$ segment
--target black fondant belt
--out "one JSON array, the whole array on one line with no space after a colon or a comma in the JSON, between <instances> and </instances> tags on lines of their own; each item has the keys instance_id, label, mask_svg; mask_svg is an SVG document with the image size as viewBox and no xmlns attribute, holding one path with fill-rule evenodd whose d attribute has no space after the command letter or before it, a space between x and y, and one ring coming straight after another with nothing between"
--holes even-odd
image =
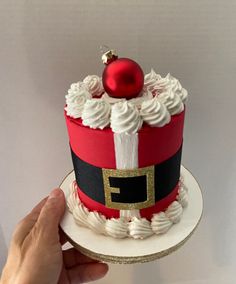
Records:
<instances>
[{"instance_id":1,"label":"black fondant belt","mask_svg":"<svg viewBox=\"0 0 236 284\"><path fill-rule=\"evenodd\" d=\"M110 208L121 209L140 209L152 206L158 201L169 195L179 182L182 147L171 157L162 163L147 167L127 170L109 169L100 168L92 165L82 160L71 150L77 184L82 192L92 199Z\"/></svg>"}]
</instances>

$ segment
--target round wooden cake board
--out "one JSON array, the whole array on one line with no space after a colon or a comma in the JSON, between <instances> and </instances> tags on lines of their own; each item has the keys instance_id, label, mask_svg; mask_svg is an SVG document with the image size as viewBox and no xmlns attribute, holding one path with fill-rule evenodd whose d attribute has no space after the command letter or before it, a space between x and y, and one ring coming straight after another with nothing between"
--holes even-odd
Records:
<instances>
[{"instance_id":1,"label":"round wooden cake board","mask_svg":"<svg viewBox=\"0 0 236 284\"><path fill-rule=\"evenodd\" d=\"M182 218L179 223L173 225L168 232L162 235L154 235L142 240L136 240L131 238L119 239L115 239L111 237L97 234L87 228L77 225L74 220L72 215L67 208L64 216L60 224L62 229L67 236L69 241L73 246L84 254L94 259L105 262L129 264L134 263L141 263L151 261L166 256L180 248L192 235L199 223L202 215L203 207L203 201L200 187L191 173L181 165L181 175L183 176L185 185L188 189L189 201L188 207L184 209ZM74 172L70 172L65 178L59 187L64 191L66 197L68 196L70 183L75 180Z\"/></svg>"}]
</instances>

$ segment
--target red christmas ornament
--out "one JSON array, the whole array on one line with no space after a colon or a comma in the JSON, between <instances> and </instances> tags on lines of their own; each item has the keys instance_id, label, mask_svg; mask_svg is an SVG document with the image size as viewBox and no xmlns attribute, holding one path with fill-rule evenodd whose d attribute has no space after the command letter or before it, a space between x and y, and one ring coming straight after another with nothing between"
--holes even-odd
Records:
<instances>
[{"instance_id":1,"label":"red christmas ornament","mask_svg":"<svg viewBox=\"0 0 236 284\"><path fill-rule=\"evenodd\" d=\"M104 63L107 65L104 70L102 78L104 89L111 97L120 98L125 98L130 99L135 97L139 95L143 88L144 80L144 75L142 70L140 66L134 61L130 59L126 58L118 58L118 57L113 50L110 50L104 54L102 58Z\"/></svg>"}]
</instances>

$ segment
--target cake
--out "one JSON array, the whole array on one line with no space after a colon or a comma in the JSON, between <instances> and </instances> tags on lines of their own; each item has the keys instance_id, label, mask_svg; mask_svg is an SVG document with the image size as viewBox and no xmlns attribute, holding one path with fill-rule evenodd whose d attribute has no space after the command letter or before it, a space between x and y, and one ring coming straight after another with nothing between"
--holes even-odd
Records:
<instances>
[{"instance_id":1,"label":"cake","mask_svg":"<svg viewBox=\"0 0 236 284\"><path fill-rule=\"evenodd\" d=\"M71 85L66 96L65 116L68 132L71 152L75 175L75 179L70 186L67 204L76 223L97 233L116 238L126 238L143 239L153 235L166 234L173 224L178 223L188 202L188 196L186 187L180 173L185 109L185 105L188 94L177 79L169 74L163 77L151 69L150 73L144 75L140 66L133 60L126 58L118 58L114 51L107 51L103 57L103 61L106 65L102 78L96 75L89 75L83 80Z\"/></svg>"}]
</instances>

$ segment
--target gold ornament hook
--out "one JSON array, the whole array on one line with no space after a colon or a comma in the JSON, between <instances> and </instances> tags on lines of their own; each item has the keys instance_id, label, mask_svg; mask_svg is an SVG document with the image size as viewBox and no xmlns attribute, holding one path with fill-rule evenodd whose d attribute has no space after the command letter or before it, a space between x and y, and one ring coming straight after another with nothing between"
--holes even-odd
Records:
<instances>
[{"instance_id":1,"label":"gold ornament hook","mask_svg":"<svg viewBox=\"0 0 236 284\"><path fill-rule=\"evenodd\" d=\"M102 45L100 46L100 50L103 54L102 55L102 62L107 65L108 64L113 61L117 59L118 57L117 52L115 50L111 49L107 46L106 45Z\"/></svg>"}]
</instances>

